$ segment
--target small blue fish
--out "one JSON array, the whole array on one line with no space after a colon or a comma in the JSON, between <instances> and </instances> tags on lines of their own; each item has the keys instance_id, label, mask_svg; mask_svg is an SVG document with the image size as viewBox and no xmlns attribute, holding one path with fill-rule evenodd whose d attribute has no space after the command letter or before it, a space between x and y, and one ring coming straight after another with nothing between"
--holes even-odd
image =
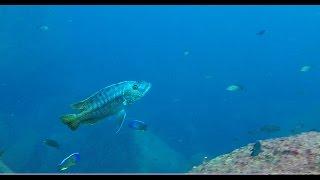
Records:
<instances>
[{"instance_id":1,"label":"small blue fish","mask_svg":"<svg viewBox=\"0 0 320 180\"><path fill-rule=\"evenodd\" d=\"M133 120L129 122L129 127L134 129L137 130L141 130L146 131L147 129L147 124L144 122L137 120Z\"/></svg>"},{"instance_id":2,"label":"small blue fish","mask_svg":"<svg viewBox=\"0 0 320 180\"><path fill-rule=\"evenodd\" d=\"M262 152L261 145L260 141L257 141L254 145L251 151L251 156L253 156L253 157L258 155Z\"/></svg>"},{"instance_id":3,"label":"small blue fish","mask_svg":"<svg viewBox=\"0 0 320 180\"><path fill-rule=\"evenodd\" d=\"M58 166L60 171L64 171L71 167L72 166L77 165L75 164L79 161L80 157L80 154L78 153L74 153L70 155L64 159L62 161Z\"/></svg>"}]
</instances>

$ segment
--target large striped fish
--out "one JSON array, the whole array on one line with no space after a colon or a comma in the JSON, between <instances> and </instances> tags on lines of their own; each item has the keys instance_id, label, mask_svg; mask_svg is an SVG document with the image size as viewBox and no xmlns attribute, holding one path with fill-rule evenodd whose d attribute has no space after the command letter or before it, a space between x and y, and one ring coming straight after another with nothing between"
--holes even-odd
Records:
<instances>
[{"instance_id":1,"label":"large striped fish","mask_svg":"<svg viewBox=\"0 0 320 180\"><path fill-rule=\"evenodd\" d=\"M81 124L94 124L100 120L115 115L120 125L116 133L120 131L126 116L125 107L129 105L134 103L141 98L148 92L151 87L150 83L143 81L124 81L119 83L108 86L100 90L92 95L86 99L79 102L71 105L72 108L77 110L80 112L77 114L69 114L61 116L61 121L69 127L73 131L77 129Z\"/></svg>"}]
</instances>

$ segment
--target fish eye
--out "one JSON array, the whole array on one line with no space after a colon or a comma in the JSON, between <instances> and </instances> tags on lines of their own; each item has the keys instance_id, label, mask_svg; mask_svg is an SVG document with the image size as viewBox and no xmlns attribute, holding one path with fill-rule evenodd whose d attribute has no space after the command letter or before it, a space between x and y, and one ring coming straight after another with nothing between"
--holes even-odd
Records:
<instances>
[{"instance_id":1,"label":"fish eye","mask_svg":"<svg viewBox=\"0 0 320 180\"><path fill-rule=\"evenodd\" d=\"M138 89L138 85L136 84L135 83L132 87L132 89L137 90Z\"/></svg>"}]
</instances>

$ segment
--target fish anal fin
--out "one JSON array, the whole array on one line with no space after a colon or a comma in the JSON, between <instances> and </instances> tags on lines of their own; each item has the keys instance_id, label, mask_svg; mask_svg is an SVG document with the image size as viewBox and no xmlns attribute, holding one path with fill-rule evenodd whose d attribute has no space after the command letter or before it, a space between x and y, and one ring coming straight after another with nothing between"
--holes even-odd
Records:
<instances>
[{"instance_id":1,"label":"fish anal fin","mask_svg":"<svg viewBox=\"0 0 320 180\"><path fill-rule=\"evenodd\" d=\"M88 119L82 121L82 122L90 125L94 125L96 123L100 120L104 118L90 118Z\"/></svg>"}]
</instances>

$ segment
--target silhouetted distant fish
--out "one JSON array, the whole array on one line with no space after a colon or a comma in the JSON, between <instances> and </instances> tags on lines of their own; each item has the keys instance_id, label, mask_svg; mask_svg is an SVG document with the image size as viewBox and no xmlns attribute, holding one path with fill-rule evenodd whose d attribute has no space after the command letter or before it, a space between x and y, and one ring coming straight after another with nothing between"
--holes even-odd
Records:
<instances>
[{"instance_id":1,"label":"silhouetted distant fish","mask_svg":"<svg viewBox=\"0 0 320 180\"><path fill-rule=\"evenodd\" d=\"M53 147L59 149L60 147L59 143L56 141L51 139L47 139L42 142L48 146Z\"/></svg>"},{"instance_id":2,"label":"silhouetted distant fish","mask_svg":"<svg viewBox=\"0 0 320 180\"><path fill-rule=\"evenodd\" d=\"M262 152L261 145L260 141L257 141L254 145L251 151L251 154L249 155L253 156L253 157L258 155Z\"/></svg>"},{"instance_id":3,"label":"silhouetted distant fish","mask_svg":"<svg viewBox=\"0 0 320 180\"><path fill-rule=\"evenodd\" d=\"M71 167L72 166L77 165L75 164L79 161L80 157L79 153L74 153L70 155L69 156L62 160L62 162L58 165L59 171L64 171Z\"/></svg>"},{"instance_id":4,"label":"silhouetted distant fish","mask_svg":"<svg viewBox=\"0 0 320 180\"><path fill-rule=\"evenodd\" d=\"M258 32L255 34L261 36L264 35L266 32L266 30L262 30Z\"/></svg>"},{"instance_id":5,"label":"silhouetted distant fish","mask_svg":"<svg viewBox=\"0 0 320 180\"><path fill-rule=\"evenodd\" d=\"M137 120L133 120L129 122L129 127L136 130L141 130L146 131L147 129L147 124L144 122Z\"/></svg>"},{"instance_id":6,"label":"silhouetted distant fish","mask_svg":"<svg viewBox=\"0 0 320 180\"><path fill-rule=\"evenodd\" d=\"M280 127L276 125L265 125L261 127L260 130L260 131L270 133L280 131Z\"/></svg>"}]
</instances>

